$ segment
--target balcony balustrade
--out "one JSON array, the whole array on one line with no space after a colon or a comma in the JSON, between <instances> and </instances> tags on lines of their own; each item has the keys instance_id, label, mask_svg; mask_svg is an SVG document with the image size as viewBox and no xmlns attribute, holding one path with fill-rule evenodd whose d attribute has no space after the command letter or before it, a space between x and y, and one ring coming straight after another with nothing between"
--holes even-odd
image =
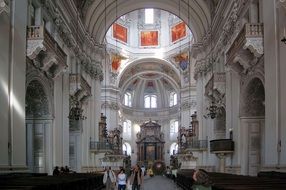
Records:
<instances>
[{"instance_id":1,"label":"balcony balustrade","mask_svg":"<svg viewBox=\"0 0 286 190\"><path fill-rule=\"evenodd\" d=\"M90 141L90 151L93 152L112 152L113 150L113 145L111 143L107 142L106 142Z\"/></svg>"},{"instance_id":2,"label":"balcony balustrade","mask_svg":"<svg viewBox=\"0 0 286 190\"><path fill-rule=\"evenodd\" d=\"M222 153L230 153L234 152L234 141L231 139L218 139L216 140L211 140L210 143L210 152L213 153L219 154Z\"/></svg>"}]
</instances>

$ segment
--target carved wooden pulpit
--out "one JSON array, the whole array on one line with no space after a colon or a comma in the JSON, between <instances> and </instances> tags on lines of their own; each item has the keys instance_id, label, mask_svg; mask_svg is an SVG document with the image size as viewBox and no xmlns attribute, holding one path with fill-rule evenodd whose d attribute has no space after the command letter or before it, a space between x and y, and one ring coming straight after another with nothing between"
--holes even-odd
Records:
<instances>
[{"instance_id":1,"label":"carved wooden pulpit","mask_svg":"<svg viewBox=\"0 0 286 190\"><path fill-rule=\"evenodd\" d=\"M164 143L165 143L164 139L164 135L161 131L161 126L154 122L150 121L146 123L145 123L140 126L141 131L137 134L137 142L136 140L137 145L138 155L137 154L138 162L141 163L145 163L147 164L154 163L154 161L164 161L163 152L164 154Z\"/></svg>"}]
</instances>

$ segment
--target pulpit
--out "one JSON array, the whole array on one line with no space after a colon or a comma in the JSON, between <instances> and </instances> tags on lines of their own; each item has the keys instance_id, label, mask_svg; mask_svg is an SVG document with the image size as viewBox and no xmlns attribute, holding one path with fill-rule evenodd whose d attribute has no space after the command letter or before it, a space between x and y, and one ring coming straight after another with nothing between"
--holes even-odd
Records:
<instances>
[{"instance_id":1,"label":"pulpit","mask_svg":"<svg viewBox=\"0 0 286 190\"><path fill-rule=\"evenodd\" d=\"M138 162L143 164L150 165L154 163L154 161L164 161L163 152L164 154L164 143L165 143L164 139L164 135L161 131L161 126L154 122L150 121L145 123L140 126L140 131L137 135L137 142L136 140L138 153L137 154Z\"/></svg>"}]
</instances>

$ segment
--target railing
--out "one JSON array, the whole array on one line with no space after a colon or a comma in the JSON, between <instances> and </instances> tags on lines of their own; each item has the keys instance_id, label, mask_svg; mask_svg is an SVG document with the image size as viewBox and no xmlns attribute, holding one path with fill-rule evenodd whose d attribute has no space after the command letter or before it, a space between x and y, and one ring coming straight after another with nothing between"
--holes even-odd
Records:
<instances>
[{"instance_id":1,"label":"railing","mask_svg":"<svg viewBox=\"0 0 286 190\"><path fill-rule=\"evenodd\" d=\"M112 151L113 149L113 145L107 142L106 142L90 141L90 151Z\"/></svg>"},{"instance_id":2,"label":"railing","mask_svg":"<svg viewBox=\"0 0 286 190\"><path fill-rule=\"evenodd\" d=\"M210 152L215 153L230 153L234 151L234 141L231 139L218 139L216 140L211 140L210 143Z\"/></svg>"},{"instance_id":3,"label":"railing","mask_svg":"<svg viewBox=\"0 0 286 190\"><path fill-rule=\"evenodd\" d=\"M195 150L206 150L208 147L208 141L206 140L194 140L190 142L187 146L188 149Z\"/></svg>"},{"instance_id":4,"label":"railing","mask_svg":"<svg viewBox=\"0 0 286 190\"><path fill-rule=\"evenodd\" d=\"M227 59L227 63L228 62L233 59L236 53L238 52L239 48L242 48L247 38L263 38L263 24L261 23L246 23L238 35L233 43L229 49L226 54Z\"/></svg>"},{"instance_id":5,"label":"railing","mask_svg":"<svg viewBox=\"0 0 286 190\"><path fill-rule=\"evenodd\" d=\"M166 115L174 114L178 113L179 107L180 106L176 105L170 108L151 108L153 109L147 108L140 108L136 109L131 107L126 106L122 104L122 110L124 114L126 114L141 117L147 117L158 116L162 116L162 117Z\"/></svg>"},{"instance_id":6,"label":"railing","mask_svg":"<svg viewBox=\"0 0 286 190\"><path fill-rule=\"evenodd\" d=\"M53 36L41 25L42 26L28 26L27 29L27 39L30 40L44 40L43 43L45 47L47 52L51 52L57 55L57 58L60 63L61 64L65 67L67 67L66 61L67 57L65 53L61 48L57 42L55 40Z\"/></svg>"},{"instance_id":7,"label":"railing","mask_svg":"<svg viewBox=\"0 0 286 190\"><path fill-rule=\"evenodd\" d=\"M255 24L250 23L246 23L248 24L245 24L245 37L263 37L263 24L259 23L253 23Z\"/></svg>"},{"instance_id":8,"label":"railing","mask_svg":"<svg viewBox=\"0 0 286 190\"><path fill-rule=\"evenodd\" d=\"M42 26L29 26L27 29L27 39L31 40L35 40L44 39L44 27Z\"/></svg>"}]
</instances>

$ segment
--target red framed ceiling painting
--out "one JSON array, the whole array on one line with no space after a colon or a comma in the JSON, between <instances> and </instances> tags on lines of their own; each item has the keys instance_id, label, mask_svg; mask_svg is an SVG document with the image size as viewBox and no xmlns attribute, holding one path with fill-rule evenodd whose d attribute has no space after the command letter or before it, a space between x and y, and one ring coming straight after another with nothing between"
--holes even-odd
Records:
<instances>
[{"instance_id":1,"label":"red framed ceiling painting","mask_svg":"<svg viewBox=\"0 0 286 190\"><path fill-rule=\"evenodd\" d=\"M158 35L158 31L141 31L140 36L141 42L141 46L145 47L152 46L158 46L159 44Z\"/></svg>"},{"instance_id":2,"label":"red framed ceiling painting","mask_svg":"<svg viewBox=\"0 0 286 190\"><path fill-rule=\"evenodd\" d=\"M114 38L122 42L127 43L127 28L123 26L116 23L114 23L113 26L113 38Z\"/></svg>"},{"instance_id":3,"label":"red framed ceiling painting","mask_svg":"<svg viewBox=\"0 0 286 190\"><path fill-rule=\"evenodd\" d=\"M171 35L172 41L173 43L185 37L186 35L186 26L184 22L182 22L177 24L171 28Z\"/></svg>"}]
</instances>

